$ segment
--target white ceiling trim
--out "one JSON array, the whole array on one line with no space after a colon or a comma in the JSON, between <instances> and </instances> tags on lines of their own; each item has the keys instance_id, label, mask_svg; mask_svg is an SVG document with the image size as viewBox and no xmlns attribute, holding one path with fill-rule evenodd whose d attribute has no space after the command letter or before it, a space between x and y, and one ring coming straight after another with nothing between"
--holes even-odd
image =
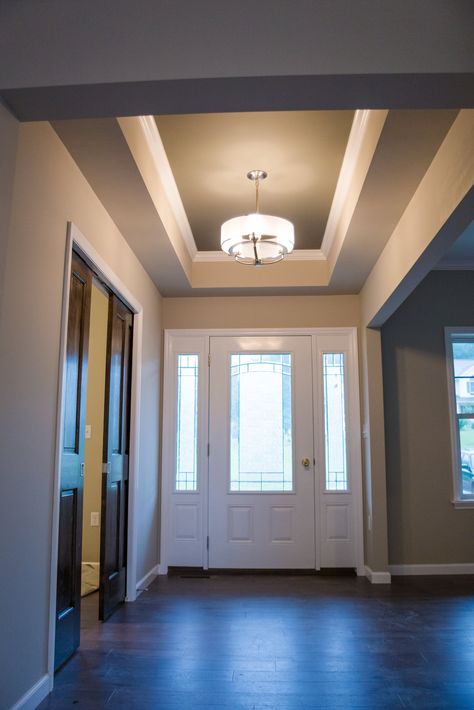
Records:
<instances>
[{"instance_id":1,"label":"white ceiling trim","mask_svg":"<svg viewBox=\"0 0 474 710\"><path fill-rule=\"evenodd\" d=\"M356 110L354 117L339 175L321 246L323 254L328 257L336 236L339 223L342 217L356 170L357 170L367 131L370 126L370 117L372 110Z\"/></svg>"},{"instance_id":2,"label":"white ceiling trim","mask_svg":"<svg viewBox=\"0 0 474 710\"><path fill-rule=\"evenodd\" d=\"M177 224L191 259L194 259L197 249L189 222L173 175L164 146L155 121L154 116L139 116L138 118L149 150L155 165Z\"/></svg>"},{"instance_id":3,"label":"white ceiling trim","mask_svg":"<svg viewBox=\"0 0 474 710\"><path fill-rule=\"evenodd\" d=\"M202 263L225 262L234 261L233 258L221 251L198 251L193 258L193 263ZM303 250L295 250L285 257L285 261L325 261L326 257L320 249L316 250Z\"/></svg>"}]
</instances>

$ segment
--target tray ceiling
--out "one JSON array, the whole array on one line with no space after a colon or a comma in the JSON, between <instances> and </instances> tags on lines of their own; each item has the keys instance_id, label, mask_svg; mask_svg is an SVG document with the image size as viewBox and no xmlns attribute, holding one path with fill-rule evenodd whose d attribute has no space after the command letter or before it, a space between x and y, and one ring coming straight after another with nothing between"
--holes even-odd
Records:
<instances>
[{"instance_id":1,"label":"tray ceiling","mask_svg":"<svg viewBox=\"0 0 474 710\"><path fill-rule=\"evenodd\" d=\"M354 115L354 111L293 111L159 116L155 117L158 128L197 247L198 251L214 251L220 248L220 226L226 219L254 211L254 186L245 178L248 171L256 168L268 171L268 177L261 186L260 199L261 212L287 218L295 224L295 249L320 249Z\"/></svg>"}]
</instances>

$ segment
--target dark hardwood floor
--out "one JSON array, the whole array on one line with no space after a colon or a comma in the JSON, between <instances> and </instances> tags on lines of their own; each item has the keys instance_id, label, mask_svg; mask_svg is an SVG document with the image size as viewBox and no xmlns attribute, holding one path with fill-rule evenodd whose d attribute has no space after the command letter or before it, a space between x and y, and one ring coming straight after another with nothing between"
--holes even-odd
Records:
<instances>
[{"instance_id":1,"label":"dark hardwood floor","mask_svg":"<svg viewBox=\"0 0 474 710\"><path fill-rule=\"evenodd\" d=\"M212 575L208 578L161 577L135 603L123 605L105 625L95 621L97 600L95 594L84 600L80 651L57 675L54 692L40 705L41 710L76 708L124 708L150 710L193 710L216 709L292 710L308 708L467 708L474 710L474 577L395 578L391 586L371 586L364 578L260 575Z\"/></svg>"}]
</instances>

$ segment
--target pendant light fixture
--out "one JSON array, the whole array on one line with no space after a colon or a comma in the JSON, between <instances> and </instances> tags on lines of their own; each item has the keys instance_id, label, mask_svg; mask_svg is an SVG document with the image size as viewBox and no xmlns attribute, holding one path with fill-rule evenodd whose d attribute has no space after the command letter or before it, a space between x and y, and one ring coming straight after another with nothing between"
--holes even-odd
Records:
<instances>
[{"instance_id":1,"label":"pendant light fixture","mask_svg":"<svg viewBox=\"0 0 474 710\"><path fill-rule=\"evenodd\" d=\"M281 217L259 214L259 191L260 181L267 177L267 173L263 170L252 170L247 173L247 178L255 183L256 201L255 212L247 215L232 218L223 223L221 227L221 249L240 263L258 266L278 262L294 249L294 228L291 222Z\"/></svg>"}]
</instances>

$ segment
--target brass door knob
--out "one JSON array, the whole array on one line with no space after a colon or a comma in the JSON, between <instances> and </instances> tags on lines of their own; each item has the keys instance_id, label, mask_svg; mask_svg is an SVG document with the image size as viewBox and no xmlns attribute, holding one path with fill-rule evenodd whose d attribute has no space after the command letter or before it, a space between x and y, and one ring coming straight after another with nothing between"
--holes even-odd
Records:
<instances>
[{"instance_id":1,"label":"brass door knob","mask_svg":"<svg viewBox=\"0 0 474 710\"><path fill-rule=\"evenodd\" d=\"M310 466L310 459L306 457L302 459L302 464L305 468L309 468Z\"/></svg>"}]
</instances>

